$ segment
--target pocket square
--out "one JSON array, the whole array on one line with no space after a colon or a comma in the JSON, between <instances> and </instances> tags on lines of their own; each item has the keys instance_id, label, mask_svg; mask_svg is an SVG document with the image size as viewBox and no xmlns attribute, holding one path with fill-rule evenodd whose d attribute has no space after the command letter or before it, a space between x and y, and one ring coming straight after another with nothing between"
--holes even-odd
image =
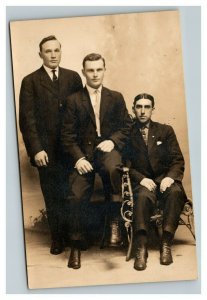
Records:
<instances>
[{"instance_id":1,"label":"pocket square","mask_svg":"<svg viewBox=\"0 0 207 300\"><path fill-rule=\"evenodd\" d=\"M157 146L161 145L162 143L162 141L157 141Z\"/></svg>"}]
</instances>

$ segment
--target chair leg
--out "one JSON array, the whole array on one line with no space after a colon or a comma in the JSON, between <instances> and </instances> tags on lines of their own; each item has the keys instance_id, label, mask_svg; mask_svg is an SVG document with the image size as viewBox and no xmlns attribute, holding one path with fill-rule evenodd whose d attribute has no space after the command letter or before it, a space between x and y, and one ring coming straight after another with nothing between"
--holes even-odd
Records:
<instances>
[{"instance_id":1,"label":"chair leg","mask_svg":"<svg viewBox=\"0 0 207 300\"><path fill-rule=\"evenodd\" d=\"M133 227L131 223L130 224L128 228L126 228L127 232L128 240L128 248L126 256L126 261L129 261L131 257L132 250L133 238Z\"/></svg>"},{"instance_id":2,"label":"chair leg","mask_svg":"<svg viewBox=\"0 0 207 300\"><path fill-rule=\"evenodd\" d=\"M184 225L188 228L192 235L195 241L196 237L195 239L194 223L194 219L192 215L189 215L187 219L188 219L188 222L184 221L184 220L181 216L179 222L180 225Z\"/></svg>"}]
</instances>

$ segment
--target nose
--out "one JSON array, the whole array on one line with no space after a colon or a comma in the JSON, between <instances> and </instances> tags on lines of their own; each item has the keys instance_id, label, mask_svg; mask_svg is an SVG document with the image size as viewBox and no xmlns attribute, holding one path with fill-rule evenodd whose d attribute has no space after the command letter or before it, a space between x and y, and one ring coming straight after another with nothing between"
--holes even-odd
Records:
<instances>
[{"instance_id":1,"label":"nose","mask_svg":"<svg viewBox=\"0 0 207 300\"><path fill-rule=\"evenodd\" d=\"M141 109L141 114L144 115L145 113L145 108L143 106Z\"/></svg>"},{"instance_id":2,"label":"nose","mask_svg":"<svg viewBox=\"0 0 207 300\"><path fill-rule=\"evenodd\" d=\"M52 51L51 53L51 57L54 58L56 57L56 52Z\"/></svg>"},{"instance_id":3,"label":"nose","mask_svg":"<svg viewBox=\"0 0 207 300\"><path fill-rule=\"evenodd\" d=\"M96 77L98 76L97 70L96 72L95 70L93 76Z\"/></svg>"}]
</instances>

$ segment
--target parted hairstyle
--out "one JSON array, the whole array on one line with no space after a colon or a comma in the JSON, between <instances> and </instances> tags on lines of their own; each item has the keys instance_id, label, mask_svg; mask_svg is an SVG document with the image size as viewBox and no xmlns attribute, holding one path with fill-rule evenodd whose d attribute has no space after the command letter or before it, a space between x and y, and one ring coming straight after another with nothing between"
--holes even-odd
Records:
<instances>
[{"instance_id":1,"label":"parted hairstyle","mask_svg":"<svg viewBox=\"0 0 207 300\"><path fill-rule=\"evenodd\" d=\"M50 35L50 36L43 38L39 44L40 53L42 50L42 45L48 41L55 40L56 40L60 43L54 35ZM60 46L61 48L61 43Z\"/></svg>"},{"instance_id":2,"label":"parted hairstyle","mask_svg":"<svg viewBox=\"0 0 207 300\"><path fill-rule=\"evenodd\" d=\"M151 101L152 103L152 107L154 107L154 102L155 104L154 97L151 95L146 93L143 93L139 94L135 97L133 102L133 106L135 106L137 101L141 99L147 99Z\"/></svg>"},{"instance_id":3,"label":"parted hairstyle","mask_svg":"<svg viewBox=\"0 0 207 300\"><path fill-rule=\"evenodd\" d=\"M99 54L95 53L91 53L84 57L82 64L84 69L85 65L85 62L88 61L96 61L101 59L103 62L105 68L105 59Z\"/></svg>"}]
</instances>

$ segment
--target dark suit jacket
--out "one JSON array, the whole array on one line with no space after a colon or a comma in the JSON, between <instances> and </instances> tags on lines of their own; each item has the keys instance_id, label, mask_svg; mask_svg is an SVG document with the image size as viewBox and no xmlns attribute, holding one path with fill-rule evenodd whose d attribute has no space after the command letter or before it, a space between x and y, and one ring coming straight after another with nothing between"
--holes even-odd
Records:
<instances>
[{"instance_id":1,"label":"dark suit jacket","mask_svg":"<svg viewBox=\"0 0 207 300\"><path fill-rule=\"evenodd\" d=\"M62 141L65 152L69 153L72 157L75 164L78 159L85 156L89 160L93 160L94 149L96 145L96 140L97 136L96 131L96 126L94 113L89 95L86 86L85 88L69 97L67 101L67 109L64 120L62 131ZM100 125L102 140L109 139L113 141L117 150L121 151L125 144L129 134L132 122L128 114L123 96L119 92L113 91L103 87L101 95L100 114Z\"/></svg>"},{"instance_id":2,"label":"dark suit jacket","mask_svg":"<svg viewBox=\"0 0 207 300\"><path fill-rule=\"evenodd\" d=\"M20 94L20 102L19 119L20 129L22 133L28 155L31 159L31 162L34 163L33 160L35 154L44 149L48 154L50 163L56 162L58 158L57 156L61 156L60 141L60 131L63 113L65 111L66 103L66 97L71 94L76 92L82 88L82 84L80 76L76 72L62 68L59 68L59 92L54 87L53 83L49 77L43 66L42 67L24 78L22 82Z\"/></svg>"},{"instance_id":3,"label":"dark suit jacket","mask_svg":"<svg viewBox=\"0 0 207 300\"><path fill-rule=\"evenodd\" d=\"M145 177L153 179L158 185L164 177L170 177L176 181L181 183L183 177L184 171L184 159L179 146L176 136L172 127L171 126L151 121L148 134L148 146L145 145L144 141L140 132L139 127L137 122L134 123L131 133L130 140L127 151L128 156L131 162L131 166L130 175L133 182L137 184Z\"/></svg>"}]
</instances>

